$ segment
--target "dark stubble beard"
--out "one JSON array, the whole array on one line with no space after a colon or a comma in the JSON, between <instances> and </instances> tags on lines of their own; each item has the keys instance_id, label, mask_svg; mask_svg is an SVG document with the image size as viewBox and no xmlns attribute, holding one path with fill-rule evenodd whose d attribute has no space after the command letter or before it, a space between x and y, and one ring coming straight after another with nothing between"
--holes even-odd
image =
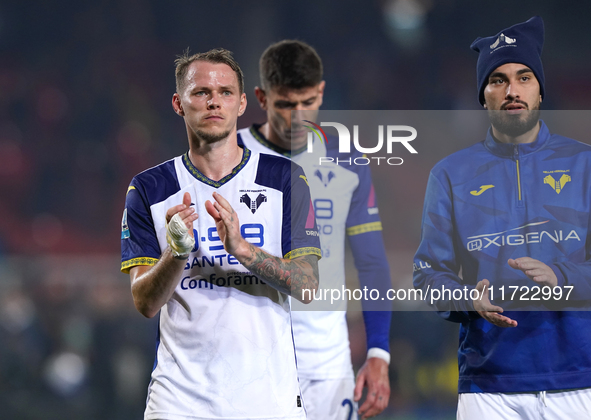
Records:
<instances>
[{"instance_id":1,"label":"dark stubble beard","mask_svg":"<svg viewBox=\"0 0 591 420\"><path fill-rule=\"evenodd\" d=\"M197 137L203 140L208 144L212 144L220 141L226 138L230 135L231 131L231 130L217 134L212 133L196 129L195 133Z\"/></svg>"},{"instance_id":2,"label":"dark stubble beard","mask_svg":"<svg viewBox=\"0 0 591 420\"><path fill-rule=\"evenodd\" d=\"M489 110L488 113L492 126L501 133L513 138L515 138L524 134L533 129L539 121L540 111L539 105L534 109L530 110L526 110L520 114L510 114L505 110Z\"/></svg>"}]
</instances>

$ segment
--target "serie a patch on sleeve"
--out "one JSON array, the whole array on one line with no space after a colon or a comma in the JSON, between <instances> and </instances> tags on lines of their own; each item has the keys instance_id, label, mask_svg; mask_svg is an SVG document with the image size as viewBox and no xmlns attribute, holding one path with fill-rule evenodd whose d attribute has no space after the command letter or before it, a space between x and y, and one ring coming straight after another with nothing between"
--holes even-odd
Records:
<instances>
[{"instance_id":1,"label":"serie a patch on sleeve","mask_svg":"<svg viewBox=\"0 0 591 420\"><path fill-rule=\"evenodd\" d=\"M130 234L128 225L127 220L127 208L125 208L123 214L121 228L122 226L121 240L130 238Z\"/></svg>"}]
</instances>

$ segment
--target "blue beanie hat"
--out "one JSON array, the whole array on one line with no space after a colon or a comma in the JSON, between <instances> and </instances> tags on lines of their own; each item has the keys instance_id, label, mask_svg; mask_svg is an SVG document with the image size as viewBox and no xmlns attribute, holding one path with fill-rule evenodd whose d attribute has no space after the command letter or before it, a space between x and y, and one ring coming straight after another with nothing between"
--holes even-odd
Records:
<instances>
[{"instance_id":1,"label":"blue beanie hat","mask_svg":"<svg viewBox=\"0 0 591 420\"><path fill-rule=\"evenodd\" d=\"M541 17L536 16L523 23L517 24L503 30L494 36L483 38L478 38L472 43L471 48L479 53L477 65L477 76L478 98L480 103L484 105L484 90L488 82L488 77L495 69L504 64L511 63L519 63L525 65L531 69L539 82L541 96L544 97L544 74L541 59L541 55L544 39L544 25Z\"/></svg>"}]
</instances>

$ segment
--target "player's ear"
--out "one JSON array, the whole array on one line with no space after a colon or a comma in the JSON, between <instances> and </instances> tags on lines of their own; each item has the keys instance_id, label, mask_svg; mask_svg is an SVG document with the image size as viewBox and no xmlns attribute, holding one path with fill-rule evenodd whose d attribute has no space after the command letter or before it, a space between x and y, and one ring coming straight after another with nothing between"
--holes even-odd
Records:
<instances>
[{"instance_id":1,"label":"player's ear","mask_svg":"<svg viewBox=\"0 0 591 420\"><path fill-rule=\"evenodd\" d=\"M320 101L319 107L321 105L322 105L324 90L326 83L324 80L320 82L318 86L318 93Z\"/></svg>"},{"instance_id":2,"label":"player's ear","mask_svg":"<svg viewBox=\"0 0 591 420\"><path fill-rule=\"evenodd\" d=\"M180 97L178 93L174 93L172 99L172 105L174 110L179 116L183 117L184 115L184 110L183 110L181 102Z\"/></svg>"},{"instance_id":3,"label":"player's ear","mask_svg":"<svg viewBox=\"0 0 591 420\"><path fill-rule=\"evenodd\" d=\"M486 101L483 105L483 108L486 109L487 109L487 106Z\"/></svg>"},{"instance_id":4,"label":"player's ear","mask_svg":"<svg viewBox=\"0 0 591 420\"><path fill-rule=\"evenodd\" d=\"M267 109L267 99L265 91L261 88L257 86L255 88L255 95L261 108L262 109L266 111Z\"/></svg>"},{"instance_id":5,"label":"player's ear","mask_svg":"<svg viewBox=\"0 0 591 420\"><path fill-rule=\"evenodd\" d=\"M324 80L320 82L318 86L318 91L320 95L323 95L326 83Z\"/></svg>"},{"instance_id":6,"label":"player's ear","mask_svg":"<svg viewBox=\"0 0 591 420\"><path fill-rule=\"evenodd\" d=\"M242 116L246 110L247 102L246 94L244 93L242 93L240 100L240 104L238 114L238 116Z\"/></svg>"}]
</instances>

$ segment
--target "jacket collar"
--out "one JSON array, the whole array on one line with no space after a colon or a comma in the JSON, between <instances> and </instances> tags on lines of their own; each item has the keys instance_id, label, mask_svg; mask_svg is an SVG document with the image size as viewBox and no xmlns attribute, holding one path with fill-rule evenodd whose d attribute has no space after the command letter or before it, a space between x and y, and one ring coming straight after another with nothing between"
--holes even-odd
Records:
<instances>
[{"instance_id":1,"label":"jacket collar","mask_svg":"<svg viewBox=\"0 0 591 420\"><path fill-rule=\"evenodd\" d=\"M515 155L517 150L521 156L533 153L545 147L551 135L543 120L540 120L540 129L536 140L530 143L520 144L512 144L502 143L495 140L492 134L492 127L490 127L487 133L487 136L484 142L485 147L492 153L498 156L507 157L511 157Z\"/></svg>"}]
</instances>

